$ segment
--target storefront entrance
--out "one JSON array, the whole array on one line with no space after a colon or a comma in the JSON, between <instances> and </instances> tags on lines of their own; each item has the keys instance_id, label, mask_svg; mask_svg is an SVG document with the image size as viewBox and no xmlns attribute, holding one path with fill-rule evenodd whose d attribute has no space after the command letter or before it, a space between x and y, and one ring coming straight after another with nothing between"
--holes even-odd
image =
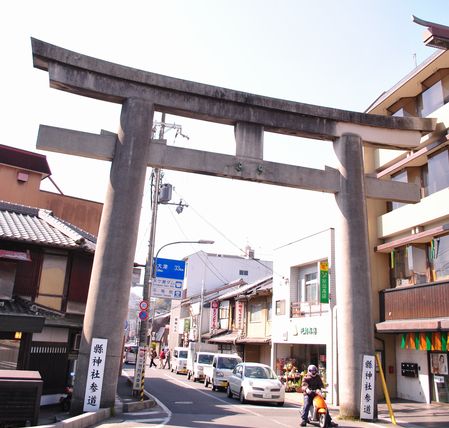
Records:
<instances>
[{"instance_id":1,"label":"storefront entrance","mask_svg":"<svg viewBox=\"0 0 449 428\"><path fill-rule=\"evenodd\" d=\"M444 352L429 352L430 382L430 386L431 400L436 402L449 403L449 383L448 360L448 353Z\"/></svg>"}]
</instances>

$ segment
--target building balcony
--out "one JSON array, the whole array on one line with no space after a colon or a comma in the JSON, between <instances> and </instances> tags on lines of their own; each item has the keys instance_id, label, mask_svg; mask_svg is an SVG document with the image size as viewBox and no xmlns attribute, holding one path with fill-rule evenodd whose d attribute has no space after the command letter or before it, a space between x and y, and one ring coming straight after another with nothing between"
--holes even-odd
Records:
<instances>
[{"instance_id":1,"label":"building balcony","mask_svg":"<svg viewBox=\"0 0 449 428\"><path fill-rule=\"evenodd\" d=\"M382 290L380 293L380 321L386 321L403 320L424 319L447 318L449 315L449 281L442 281L438 282L416 285L411 285Z\"/></svg>"},{"instance_id":2,"label":"building balcony","mask_svg":"<svg viewBox=\"0 0 449 428\"><path fill-rule=\"evenodd\" d=\"M320 316L328 312L329 308L329 304L324 304L317 302L292 302L291 305L290 318L297 318L311 316Z\"/></svg>"}]
</instances>

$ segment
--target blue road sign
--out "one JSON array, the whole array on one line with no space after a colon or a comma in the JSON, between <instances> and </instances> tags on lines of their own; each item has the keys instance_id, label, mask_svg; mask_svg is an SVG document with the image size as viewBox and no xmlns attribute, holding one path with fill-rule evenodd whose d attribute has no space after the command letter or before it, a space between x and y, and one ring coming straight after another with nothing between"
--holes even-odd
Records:
<instances>
[{"instance_id":1,"label":"blue road sign","mask_svg":"<svg viewBox=\"0 0 449 428\"><path fill-rule=\"evenodd\" d=\"M159 258L155 259L156 273L156 278L163 278L181 280L181 282L184 278L185 265L185 261Z\"/></svg>"}]
</instances>

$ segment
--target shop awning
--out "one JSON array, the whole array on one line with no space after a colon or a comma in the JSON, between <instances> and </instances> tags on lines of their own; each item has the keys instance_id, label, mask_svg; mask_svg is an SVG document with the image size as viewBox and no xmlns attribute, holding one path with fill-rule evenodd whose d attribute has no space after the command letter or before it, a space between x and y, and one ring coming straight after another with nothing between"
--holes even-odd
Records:
<instances>
[{"instance_id":1,"label":"shop awning","mask_svg":"<svg viewBox=\"0 0 449 428\"><path fill-rule=\"evenodd\" d=\"M271 337L242 337L237 333L231 333L223 335L215 337L208 340L209 343L224 343L245 344L266 344L271 343Z\"/></svg>"},{"instance_id":2,"label":"shop awning","mask_svg":"<svg viewBox=\"0 0 449 428\"><path fill-rule=\"evenodd\" d=\"M449 224L447 223L431 229L430 229L414 234L392 241L376 246L375 249L376 252L381 252L386 253L391 252L394 248L398 248L412 243L421 243L428 242L430 237L437 236L449 232Z\"/></svg>"},{"instance_id":3,"label":"shop awning","mask_svg":"<svg viewBox=\"0 0 449 428\"><path fill-rule=\"evenodd\" d=\"M208 340L209 343L236 343L238 337L238 333L229 333L231 334L227 334L219 336L214 337Z\"/></svg>"},{"instance_id":4,"label":"shop awning","mask_svg":"<svg viewBox=\"0 0 449 428\"><path fill-rule=\"evenodd\" d=\"M243 337L245 338L241 338L237 339L236 343L251 344L267 344L271 343L271 338L269 337L258 338L250 337Z\"/></svg>"},{"instance_id":5,"label":"shop awning","mask_svg":"<svg viewBox=\"0 0 449 428\"><path fill-rule=\"evenodd\" d=\"M443 332L437 331L439 332L414 332L402 333L400 349L411 349L420 350L435 351L439 351L448 352L448 332L444 331Z\"/></svg>"},{"instance_id":6,"label":"shop awning","mask_svg":"<svg viewBox=\"0 0 449 428\"><path fill-rule=\"evenodd\" d=\"M429 318L427 319L413 319L393 320L389 320L376 324L376 331L380 333L391 333L414 332L425 332L440 331L449 330L449 318Z\"/></svg>"}]
</instances>

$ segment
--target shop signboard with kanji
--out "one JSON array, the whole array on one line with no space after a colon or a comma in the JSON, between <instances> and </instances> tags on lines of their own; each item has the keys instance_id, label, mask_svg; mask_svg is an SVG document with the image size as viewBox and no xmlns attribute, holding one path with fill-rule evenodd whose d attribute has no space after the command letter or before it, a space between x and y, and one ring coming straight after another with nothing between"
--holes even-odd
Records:
<instances>
[{"instance_id":1,"label":"shop signboard with kanji","mask_svg":"<svg viewBox=\"0 0 449 428\"><path fill-rule=\"evenodd\" d=\"M370 420L374 420L375 406L375 402L374 398L375 392L375 380L376 374L375 357L371 355L364 355L363 358L362 377L361 386L361 396L360 419Z\"/></svg>"},{"instance_id":2,"label":"shop signboard with kanji","mask_svg":"<svg viewBox=\"0 0 449 428\"><path fill-rule=\"evenodd\" d=\"M176 299L178 300L182 299L182 294L184 277L185 267L185 261L157 258L155 261L155 274L153 278L152 289L152 297L171 299Z\"/></svg>"},{"instance_id":3,"label":"shop signboard with kanji","mask_svg":"<svg viewBox=\"0 0 449 428\"><path fill-rule=\"evenodd\" d=\"M92 340L86 386L83 411L88 412L99 410L102 390L107 346L107 339L97 338L93 338Z\"/></svg>"},{"instance_id":4,"label":"shop signboard with kanji","mask_svg":"<svg viewBox=\"0 0 449 428\"><path fill-rule=\"evenodd\" d=\"M326 261L321 261L320 264L320 303L329 303L329 275L328 262Z\"/></svg>"},{"instance_id":5,"label":"shop signboard with kanji","mask_svg":"<svg viewBox=\"0 0 449 428\"><path fill-rule=\"evenodd\" d=\"M139 346L136 360L135 375L133 385L133 390L140 390L140 389L142 385L142 379L144 375L145 371L145 366L147 358L148 350L146 346L141 347Z\"/></svg>"}]
</instances>

